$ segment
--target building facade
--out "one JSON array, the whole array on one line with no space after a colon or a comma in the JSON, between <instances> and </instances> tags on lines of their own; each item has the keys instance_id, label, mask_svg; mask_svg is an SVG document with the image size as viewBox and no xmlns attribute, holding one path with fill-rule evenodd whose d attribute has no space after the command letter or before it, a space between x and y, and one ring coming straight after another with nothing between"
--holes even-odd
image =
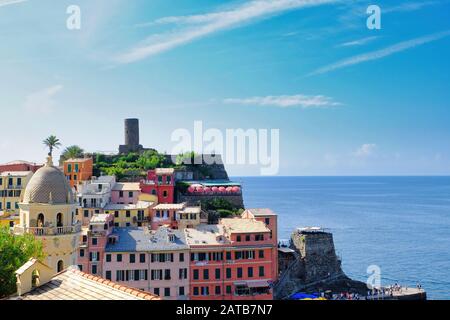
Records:
<instances>
[{"instance_id":1,"label":"building facade","mask_svg":"<svg viewBox=\"0 0 450 320\"><path fill-rule=\"evenodd\" d=\"M71 187L77 189L79 184L84 181L88 181L92 178L93 174L93 158L86 158L84 159L71 159L64 161L64 173Z\"/></svg>"},{"instance_id":2,"label":"building facade","mask_svg":"<svg viewBox=\"0 0 450 320\"><path fill-rule=\"evenodd\" d=\"M14 227L14 234L23 234L28 233L33 235L42 241L45 255L45 263L56 273L60 272L70 266L76 264L79 241L81 234L81 225L76 218L76 204L72 190L62 171L53 165L51 157L49 157L45 166L36 171L25 189L23 201L19 204L20 212L20 223Z\"/></svg>"},{"instance_id":3,"label":"building facade","mask_svg":"<svg viewBox=\"0 0 450 320\"><path fill-rule=\"evenodd\" d=\"M25 188L33 175L32 171L7 171L0 173L0 212L3 212L7 214L14 214L19 211L19 204L22 200Z\"/></svg>"},{"instance_id":4,"label":"building facade","mask_svg":"<svg viewBox=\"0 0 450 320\"><path fill-rule=\"evenodd\" d=\"M141 193L140 183L128 183L116 183L112 190L112 204L136 204L139 200Z\"/></svg>"},{"instance_id":5,"label":"building facade","mask_svg":"<svg viewBox=\"0 0 450 320\"><path fill-rule=\"evenodd\" d=\"M163 204L174 203L175 187L175 170L171 168L166 169L157 169L148 171L146 179L140 182L140 188L144 194L145 193L154 195L158 197L158 203Z\"/></svg>"}]
</instances>

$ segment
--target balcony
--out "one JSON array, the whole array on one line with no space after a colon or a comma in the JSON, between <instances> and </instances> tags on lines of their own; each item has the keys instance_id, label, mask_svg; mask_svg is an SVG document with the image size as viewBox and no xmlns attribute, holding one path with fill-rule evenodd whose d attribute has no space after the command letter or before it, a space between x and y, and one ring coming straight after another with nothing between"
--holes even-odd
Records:
<instances>
[{"instance_id":1,"label":"balcony","mask_svg":"<svg viewBox=\"0 0 450 320\"><path fill-rule=\"evenodd\" d=\"M32 227L14 226L14 233L19 234L31 234L37 236L55 236L59 235L72 234L81 232L81 223L72 226L54 227Z\"/></svg>"}]
</instances>

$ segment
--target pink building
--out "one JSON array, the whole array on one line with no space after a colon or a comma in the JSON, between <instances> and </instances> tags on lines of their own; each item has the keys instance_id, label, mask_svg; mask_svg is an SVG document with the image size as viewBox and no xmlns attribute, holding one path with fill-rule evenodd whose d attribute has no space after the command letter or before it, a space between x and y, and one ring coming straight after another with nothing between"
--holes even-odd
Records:
<instances>
[{"instance_id":1,"label":"pink building","mask_svg":"<svg viewBox=\"0 0 450 320\"><path fill-rule=\"evenodd\" d=\"M160 168L158 169L148 171L147 178L140 182L140 186L143 193L154 195L158 197L158 203L174 203L175 183L175 170L172 168Z\"/></svg>"},{"instance_id":2,"label":"pink building","mask_svg":"<svg viewBox=\"0 0 450 320\"><path fill-rule=\"evenodd\" d=\"M113 222L113 216L109 214L95 214L91 219L88 229L83 230L81 245L78 251L78 266L81 271L96 275L102 275L103 271L103 263L106 245L107 245L109 235L113 232L114 227Z\"/></svg>"},{"instance_id":3,"label":"pink building","mask_svg":"<svg viewBox=\"0 0 450 320\"><path fill-rule=\"evenodd\" d=\"M178 212L186 208L186 203L182 203L180 204L160 204L154 207L150 208L151 226L152 230L157 230L161 226L169 225L171 228L178 229L177 212Z\"/></svg>"},{"instance_id":4,"label":"pink building","mask_svg":"<svg viewBox=\"0 0 450 320\"><path fill-rule=\"evenodd\" d=\"M141 193L140 184L138 183L116 183L112 190L112 197L111 202L114 204L136 204Z\"/></svg>"},{"instance_id":5,"label":"pink building","mask_svg":"<svg viewBox=\"0 0 450 320\"><path fill-rule=\"evenodd\" d=\"M186 300L189 295L189 248L186 242L184 231L174 230L166 227L162 227L155 231L151 231L146 228L116 228L114 233L110 235L105 255L103 275L106 279L139 289L150 293L154 293L167 300Z\"/></svg>"}]
</instances>

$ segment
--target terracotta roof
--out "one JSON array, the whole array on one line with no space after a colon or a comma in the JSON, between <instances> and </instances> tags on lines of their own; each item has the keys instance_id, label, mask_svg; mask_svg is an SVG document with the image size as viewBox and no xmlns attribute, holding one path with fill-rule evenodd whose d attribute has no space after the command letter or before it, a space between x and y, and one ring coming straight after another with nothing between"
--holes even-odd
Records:
<instances>
[{"instance_id":1,"label":"terracotta roof","mask_svg":"<svg viewBox=\"0 0 450 320\"><path fill-rule=\"evenodd\" d=\"M98 277L84 273L74 269L68 269L58 274L49 282L35 289L21 297L22 300L121 300L162 300L158 296L144 292Z\"/></svg>"},{"instance_id":2,"label":"terracotta roof","mask_svg":"<svg viewBox=\"0 0 450 320\"><path fill-rule=\"evenodd\" d=\"M64 161L64 162L68 163L85 162L89 161L93 161L93 159L91 158L72 158Z\"/></svg>"},{"instance_id":3,"label":"terracotta roof","mask_svg":"<svg viewBox=\"0 0 450 320\"><path fill-rule=\"evenodd\" d=\"M186 207L186 203L181 203L177 204L159 204L152 209L156 210L181 210L185 208Z\"/></svg>"},{"instance_id":4,"label":"terracotta roof","mask_svg":"<svg viewBox=\"0 0 450 320\"><path fill-rule=\"evenodd\" d=\"M175 171L174 168L158 168L155 170L155 174L158 175L170 175L174 174Z\"/></svg>"},{"instance_id":5,"label":"terracotta roof","mask_svg":"<svg viewBox=\"0 0 450 320\"><path fill-rule=\"evenodd\" d=\"M247 211L251 213L255 216L273 216L277 215L270 209L264 208L258 208L256 209L247 209Z\"/></svg>"},{"instance_id":6,"label":"terracotta roof","mask_svg":"<svg viewBox=\"0 0 450 320\"><path fill-rule=\"evenodd\" d=\"M116 183L114 187L113 186L113 191L141 191L140 187L140 183L126 182L124 183Z\"/></svg>"},{"instance_id":7,"label":"terracotta roof","mask_svg":"<svg viewBox=\"0 0 450 320\"><path fill-rule=\"evenodd\" d=\"M231 233L266 233L271 231L267 227L263 222L252 219L230 218L224 218L226 219L221 219L220 223L224 226L225 230Z\"/></svg>"}]
</instances>

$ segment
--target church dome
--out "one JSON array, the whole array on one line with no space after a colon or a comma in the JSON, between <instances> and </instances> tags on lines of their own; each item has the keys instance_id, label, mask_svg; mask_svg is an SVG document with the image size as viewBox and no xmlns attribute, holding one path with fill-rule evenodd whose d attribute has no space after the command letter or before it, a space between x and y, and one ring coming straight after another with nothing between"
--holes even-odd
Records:
<instances>
[{"instance_id":1,"label":"church dome","mask_svg":"<svg viewBox=\"0 0 450 320\"><path fill-rule=\"evenodd\" d=\"M46 165L38 170L36 172L32 177L26 187L24 195L23 203L27 204L31 203L50 204L74 204L74 196L70 186L65 176L62 171L55 167L53 165L51 158L49 158Z\"/></svg>"}]
</instances>

